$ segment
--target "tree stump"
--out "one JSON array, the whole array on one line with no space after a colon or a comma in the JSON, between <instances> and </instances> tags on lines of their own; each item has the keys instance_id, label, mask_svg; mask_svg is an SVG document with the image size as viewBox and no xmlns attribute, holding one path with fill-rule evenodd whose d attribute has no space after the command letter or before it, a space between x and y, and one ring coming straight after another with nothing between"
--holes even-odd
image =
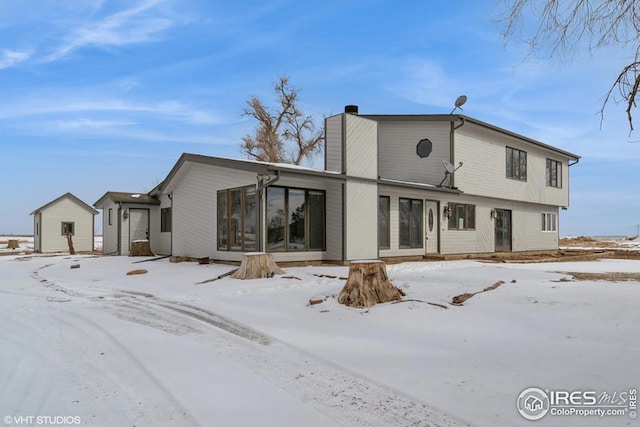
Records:
<instances>
[{"instance_id":1,"label":"tree stump","mask_svg":"<svg viewBox=\"0 0 640 427\"><path fill-rule=\"evenodd\" d=\"M366 261L354 261L350 263L348 279L338 297L338 303L353 307L366 308L381 303L400 300L404 294L401 290L397 288L390 282L386 273L385 263L380 260L368 260Z\"/></svg>"},{"instance_id":2,"label":"tree stump","mask_svg":"<svg viewBox=\"0 0 640 427\"><path fill-rule=\"evenodd\" d=\"M19 247L19 241L17 240L10 239L9 241L8 239L8 244L7 248L10 249L18 249Z\"/></svg>"},{"instance_id":3,"label":"tree stump","mask_svg":"<svg viewBox=\"0 0 640 427\"><path fill-rule=\"evenodd\" d=\"M152 256L154 255L150 248L150 244L148 240L135 240L131 242L129 256L133 257L138 256Z\"/></svg>"},{"instance_id":4,"label":"tree stump","mask_svg":"<svg viewBox=\"0 0 640 427\"><path fill-rule=\"evenodd\" d=\"M272 277L276 274L283 274L286 272L277 265L273 259L272 254L260 252L255 252L253 253L247 253L243 254L243 258L240 266L236 272L232 276L233 278L245 280L246 279L254 279Z\"/></svg>"}]
</instances>

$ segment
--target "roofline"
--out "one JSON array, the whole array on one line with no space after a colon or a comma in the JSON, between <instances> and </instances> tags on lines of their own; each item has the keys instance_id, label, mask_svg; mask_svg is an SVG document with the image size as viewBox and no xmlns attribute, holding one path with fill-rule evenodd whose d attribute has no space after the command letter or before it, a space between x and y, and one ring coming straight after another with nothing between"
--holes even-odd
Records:
<instances>
[{"instance_id":1,"label":"roofline","mask_svg":"<svg viewBox=\"0 0 640 427\"><path fill-rule=\"evenodd\" d=\"M110 199L109 198L115 202L116 200L113 196L114 193L131 195L138 194L148 196L154 198L150 193L146 193L138 192L140 193L130 192L108 191L103 195L92 205L97 206L103 203L106 199ZM118 201L116 202L121 203L153 205L158 205L161 203L158 199L156 202L142 201ZM156 186L152 192L158 187Z\"/></svg>"},{"instance_id":2,"label":"roofline","mask_svg":"<svg viewBox=\"0 0 640 427\"><path fill-rule=\"evenodd\" d=\"M162 191L176 175L183 164L188 162L234 169L238 169L259 174L268 174L272 172L283 172L314 176L318 176L331 179L345 179L344 175L325 171L282 164L245 160L217 157L188 153L183 153L172 168L165 179L151 191L154 192Z\"/></svg>"},{"instance_id":3,"label":"roofline","mask_svg":"<svg viewBox=\"0 0 640 427\"><path fill-rule=\"evenodd\" d=\"M31 212L30 215L33 215L43 210L53 204L56 203L62 199L68 197L74 201L78 203L84 208L94 215L100 214L99 212L89 205L71 193L67 192L59 197L44 205Z\"/></svg>"},{"instance_id":4,"label":"roofline","mask_svg":"<svg viewBox=\"0 0 640 427\"><path fill-rule=\"evenodd\" d=\"M455 114L434 114L412 115L378 115L364 114L359 116L374 120L381 121L444 121L449 122L466 121L506 135L520 139L524 141L543 148L549 150L556 152L576 161L580 160L580 156L575 154L541 142L511 131L471 117L465 115Z\"/></svg>"}]
</instances>

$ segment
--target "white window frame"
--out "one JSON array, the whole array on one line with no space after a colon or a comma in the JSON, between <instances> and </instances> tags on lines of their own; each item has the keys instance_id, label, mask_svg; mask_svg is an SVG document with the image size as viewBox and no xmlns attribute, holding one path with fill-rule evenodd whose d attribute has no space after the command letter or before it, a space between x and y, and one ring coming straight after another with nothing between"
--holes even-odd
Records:
<instances>
[{"instance_id":1,"label":"white window frame","mask_svg":"<svg viewBox=\"0 0 640 427\"><path fill-rule=\"evenodd\" d=\"M553 212L543 212L541 217L542 221L542 232L557 232L558 226L557 213Z\"/></svg>"}]
</instances>

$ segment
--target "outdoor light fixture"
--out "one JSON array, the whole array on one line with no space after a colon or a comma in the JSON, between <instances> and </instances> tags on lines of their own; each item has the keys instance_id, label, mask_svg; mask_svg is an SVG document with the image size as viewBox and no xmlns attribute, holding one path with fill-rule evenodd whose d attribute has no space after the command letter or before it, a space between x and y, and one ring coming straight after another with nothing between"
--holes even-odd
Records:
<instances>
[{"instance_id":1,"label":"outdoor light fixture","mask_svg":"<svg viewBox=\"0 0 640 427\"><path fill-rule=\"evenodd\" d=\"M123 219L126 220L127 220L127 219L129 215L129 214L128 210L125 210L123 214Z\"/></svg>"},{"instance_id":2,"label":"outdoor light fixture","mask_svg":"<svg viewBox=\"0 0 640 427\"><path fill-rule=\"evenodd\" d=\"M497 218L496 217L496 209L491 209L490 213L490 217L493 219Z\"/></svg>"},{"instance_id":3,"label":"outdoor light fixture","mask_svg":"<svg viewBox=\"0 0 640 427\"><path fill-rule=\"evenodd\" d=\"M452 213L452 209L447 203L445 206L444 204L443 215L448 218L451 217Z\"/></svg>"}]
</instances>

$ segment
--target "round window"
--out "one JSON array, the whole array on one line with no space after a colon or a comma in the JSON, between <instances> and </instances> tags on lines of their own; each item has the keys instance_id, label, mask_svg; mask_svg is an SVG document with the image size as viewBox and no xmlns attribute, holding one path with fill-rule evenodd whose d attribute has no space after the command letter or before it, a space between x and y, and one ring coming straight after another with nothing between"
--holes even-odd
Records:
<instances>
[{"instance_id":1,"label":"round window","mask_svg":"<svg viewBox=\"0 0 640 427\"><path fill-rule=\"evenodd\" d=\"M429 231L431 232L433 231L434 223L434 216L433 209L431 208L429 208L428 215L428 223Z\"/></svg>"}]
</instances>

